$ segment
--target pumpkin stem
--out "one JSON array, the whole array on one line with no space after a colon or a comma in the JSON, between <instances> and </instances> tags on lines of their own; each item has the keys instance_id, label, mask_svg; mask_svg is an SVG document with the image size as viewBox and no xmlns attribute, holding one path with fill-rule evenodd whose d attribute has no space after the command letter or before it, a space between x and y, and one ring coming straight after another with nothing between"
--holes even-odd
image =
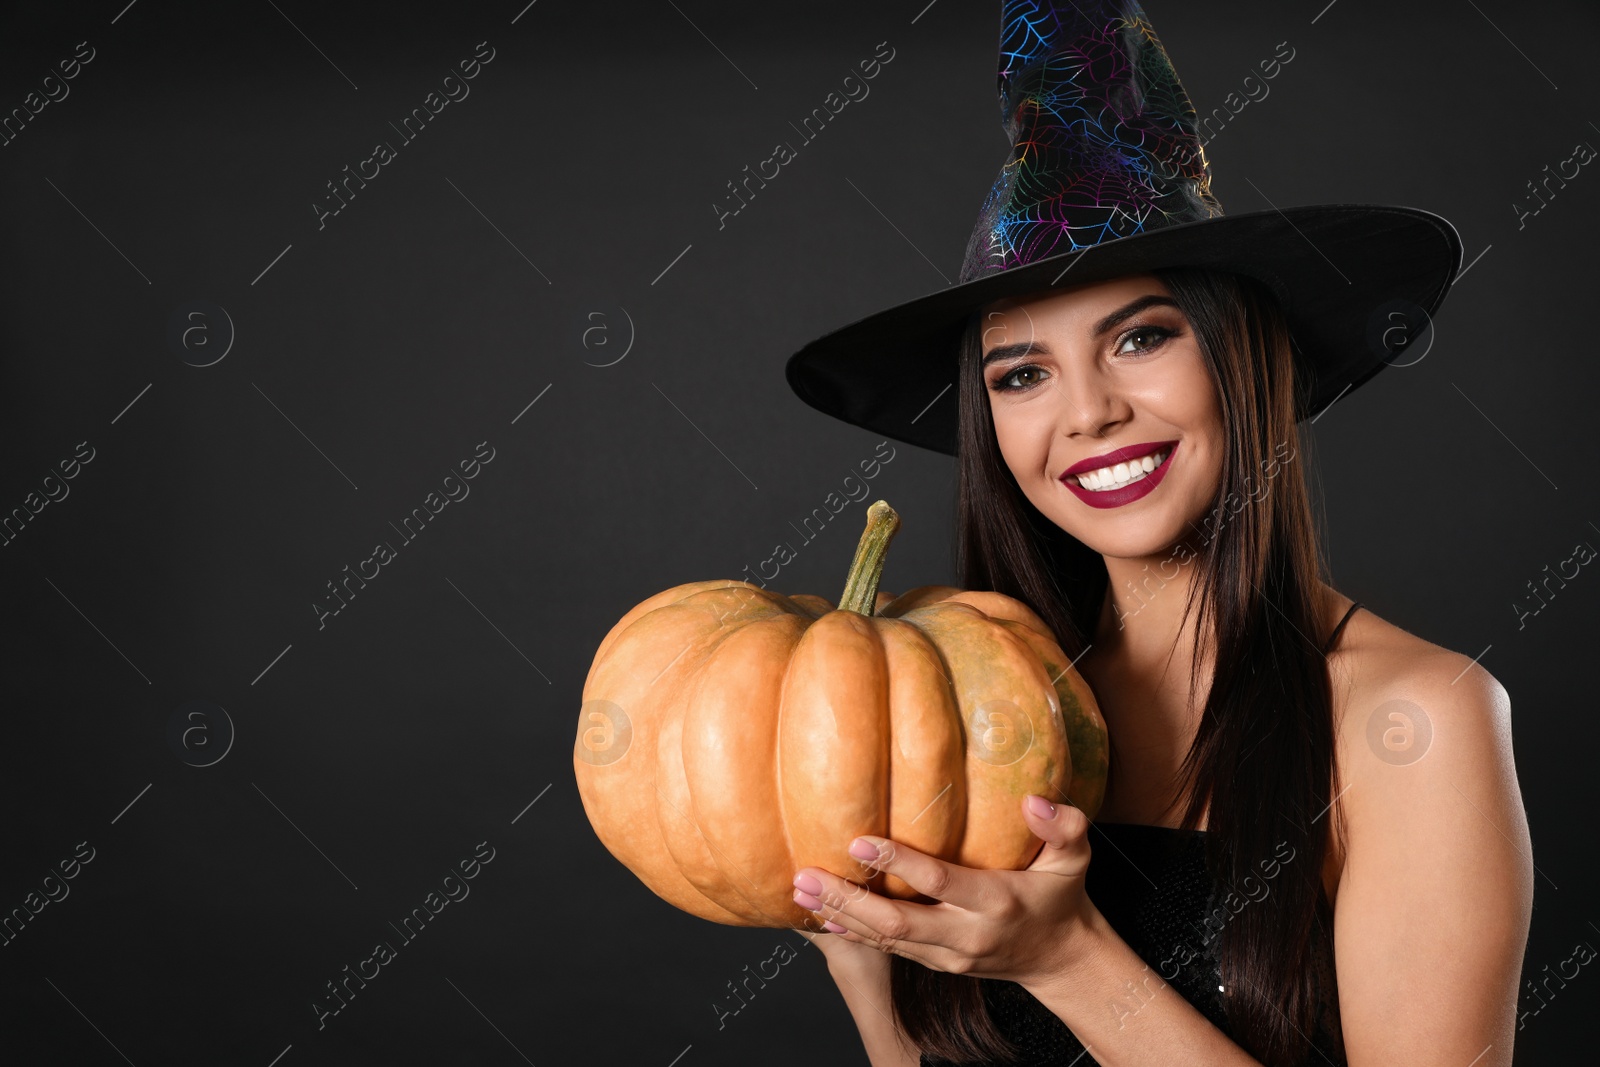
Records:
<instances>
[{"instance_id":1,"label":"pumpkin stem","mask_svg":"<svg viewBox=\"0 0 1600 1067\"><path fill-rule=\"evenodd\" d=\"M875 601L888 546L900 526L899 514L884 500L879 499L867 508L867 523L858 545L839 604L839 610L850 610L868 616L875 614Z\"/></svg>"}]
</instances>

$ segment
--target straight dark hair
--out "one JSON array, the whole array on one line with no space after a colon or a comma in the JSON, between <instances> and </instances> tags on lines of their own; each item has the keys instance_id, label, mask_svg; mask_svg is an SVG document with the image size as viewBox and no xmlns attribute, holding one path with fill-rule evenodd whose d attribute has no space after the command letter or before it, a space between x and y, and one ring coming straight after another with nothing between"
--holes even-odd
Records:
<instances>
[{"instance_id":1,"label":"straight dark hair","mask_svg":"<svg viewBox=\"0 0 1600 1067\"><path fill-rule=\"evenodd\" d=\"M1206 864L1216 882L1236 886L1255 873L1253 865L1287 843L1293 849L1270 894L1229 918L1219 938L1225 1010L1235 1041L1263 1063L1297 1063L1311 1054L1310 1037L1320 1023L1339 1038L1336 994L1318 983L1330 980L1332 917L1321 876L1332 820L1316 825L1337 794L1332 697L1325 656L1315 641L1322 631L1319 582L1325 571L1294 417L1299 391L1290 336L1279 305L1266 288L1249 277L1195 268L1155 270L1192 327L1219 395L1225 448L1220 484L1209 516L1185 540L1195 554L1184 565L1198 567L1184 613L1197 621L1197 651L1190 673L1191 700L1201 686L1201 662L1209 649L1214 667L1195 738L1183 761L1168 807L1189 789L1181 826L1192 830L1207 813ZM962 587L995 590L1029 604L1053 629L1063 650L1075 660L1094 638L1109 580L1103 558L1046 518L1023 495L999 451L981 367L982 335L974 314L960 343L959 416L958 570ZM891 998L900 1026L913 1044L929 1056L954 1062L1007 1061L1018 1051L996 1028L983 993L990 980L933 970L899 955L891 958ZM1109 782L1117 781L1118 751L1111 736ZM1317 1018L1324 999L1333 1003L1332 1018ZM1288 462L1272 463L1285 445L1294 447Z\"/></svg>"}]
</instances>

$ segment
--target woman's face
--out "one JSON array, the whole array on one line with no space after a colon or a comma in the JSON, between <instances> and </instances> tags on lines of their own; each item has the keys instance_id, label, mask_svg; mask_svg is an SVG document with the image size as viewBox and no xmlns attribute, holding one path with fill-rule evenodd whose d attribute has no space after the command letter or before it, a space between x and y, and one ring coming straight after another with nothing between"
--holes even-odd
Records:
<instances>
[{"instance_id":1,"label":"woman's face","mask_svg":"<svg viewBox=\"0 0 1600 1067\"><path fill-rule=\"evenodd\" d=\"M1056 289L1037 296L994 302L982 313L982 373L1000 451L1023 493L1045 516L1093 550L1110 557L1133 558L1161 553L1193 530L1212 505L1220 480L1223 451L1221 413L1216 390L1192 328L1158 277L1147 274Z\"/></svg>"}]
</instances>

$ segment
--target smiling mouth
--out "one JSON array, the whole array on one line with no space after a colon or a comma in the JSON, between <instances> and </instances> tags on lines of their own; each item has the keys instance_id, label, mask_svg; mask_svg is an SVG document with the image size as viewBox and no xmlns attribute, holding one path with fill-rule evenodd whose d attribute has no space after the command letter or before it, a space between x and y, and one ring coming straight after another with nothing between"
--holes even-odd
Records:
<instances>
[{"instance_id":1,"label":"smiling mouth","mask_svg":"<svg viewBox=\"0 0 1600 1067\"><path fill-rule=\"evenodd\" d=\"M1147 477L1162 466L1171 453L1171 447L1166 447L1146 455L1073 476L1069 479L1090 492L1106 492L1122 488Z\"/></svg>"}]
</instances>

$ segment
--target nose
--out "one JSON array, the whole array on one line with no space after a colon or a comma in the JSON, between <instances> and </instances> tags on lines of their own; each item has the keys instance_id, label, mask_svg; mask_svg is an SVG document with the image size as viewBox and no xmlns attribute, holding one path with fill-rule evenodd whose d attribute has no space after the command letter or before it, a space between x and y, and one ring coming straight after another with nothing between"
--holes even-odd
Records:
<instances>
[{"instance_id":1,"label":"nose","mask_svg":"<svg viewBox=\"0 0 1600 1067\"><path fill-rule=\"evenodd\" d=\"M1085 359L1074 353L1061 362L1056 382L1060 401L1059 425L1062 433L1070 437L1104 438L1128 420L1131 413L1128 403L1117 390L1112 377L1100 361L1092 357Z\"/></svg>"}]
</instances>

